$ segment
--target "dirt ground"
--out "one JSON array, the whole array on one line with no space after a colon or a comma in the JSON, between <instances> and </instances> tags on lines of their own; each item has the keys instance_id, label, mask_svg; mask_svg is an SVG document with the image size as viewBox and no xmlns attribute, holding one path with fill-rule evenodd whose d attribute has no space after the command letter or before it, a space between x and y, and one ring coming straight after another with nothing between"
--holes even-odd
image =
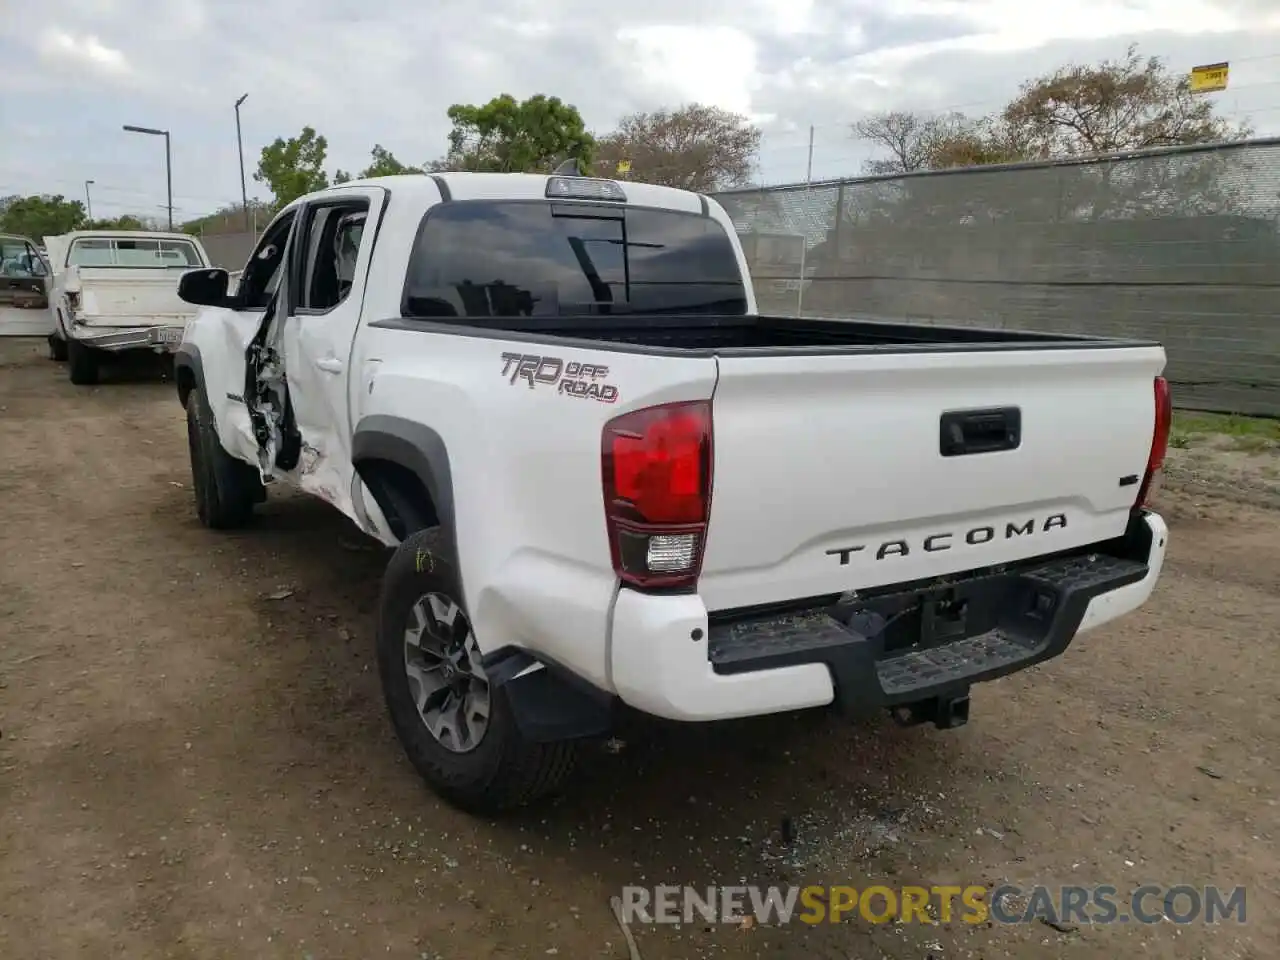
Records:
<instances>
[{"instance_id":1,"label":"dirt ground","mask_svg":"<svg viewBox=\"0 0 1280 960\"><path fill-rule=\"evenodd\" d=\"M1280 766L1280 513L1266 510L1276 453L1262 450L1226 486L1203 483L1214 465L1202 446L1179 450L1160 502L1172 526L1170 560L1154 601L1125 622L1081 638L1061 660L974 690L972 721L952 732L809 716L691 729L642 722L626 732L623 749L590 754L563 800L498 825L471 819L434 800L405 761L386 721L371 656L374 607L383 557L324 504L275 494L252 530L225 536L202 530L193 513L182 412L170 382L146 364L93 388L74 388L36 340L0 340L0 925L0 958L360 958L627 958L627 946L607 904L624 884L794 882L921 884L1185 884L1247 887L1247 923L1090 926L839 925L641 927L635 932L642 957L654 958L1120 958L1274 958L1280 943Z\"/></svg>"}]
</instances>

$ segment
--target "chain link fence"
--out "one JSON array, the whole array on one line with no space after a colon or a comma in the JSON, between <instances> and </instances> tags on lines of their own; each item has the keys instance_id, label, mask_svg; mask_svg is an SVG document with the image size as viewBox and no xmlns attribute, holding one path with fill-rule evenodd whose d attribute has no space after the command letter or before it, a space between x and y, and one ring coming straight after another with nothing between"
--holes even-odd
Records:
<instances>
[{"instance_id":1,"label":"chain link fence","mask_svg":"<svg viewBox=\"0 0 1280 960\"><path fill-rule=\"evenodd\" d=\"M858 317L1147 338L1164 343L1175 400L1182 408L1280 416L1280 138L1209 146L1167 149L1081 159L728 191L715 195L735 223L752 271L759 309L771 313Z\"/></svg>"},{"instance_id":2,"label":"chain link fence","mask_svg":"<svg viewBox=\"0 0 1280 960\"><path fill-rule=\"evenodd\" d=\"M1165 344L1176 403L1182 408L1280 416L1280 142L1280 138L1079 159L728 191L715 195L734 221L753 275L761 312L835 317L844 316L1150 338ZM242 269L257 240L256 232L206 234L201 238L216 266Z\"/></svg>"}]
</instances>

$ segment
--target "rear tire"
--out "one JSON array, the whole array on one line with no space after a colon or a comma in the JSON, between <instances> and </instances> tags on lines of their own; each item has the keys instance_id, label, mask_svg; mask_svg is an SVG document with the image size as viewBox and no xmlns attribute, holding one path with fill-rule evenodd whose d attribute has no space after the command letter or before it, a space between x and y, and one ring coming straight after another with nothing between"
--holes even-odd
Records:
<instances>
[{"instance_id":1,"label":"rear tire","mask_svg":"<svg viewBox=\"0 0 1280 960\"><path fill-rule=\"evenodd\" d=\"M471 814L492 816L539 801L554 792L572 770L575 748L572 742L537 743L523 738L502 688L491 689L483 675L468 616L461 602L460 578L436 528L412 534L397 548L384 574L378 620L376 653L385 700L395 732L415 769L434 792L451 805ZM435 611L452 609L454 629L446 632ZM422 655L447 632L438 645L452 656ZM418 644L406 641L422 620ZM456 734L463 726L469 728L465 737ZM437 733L428 723L435 716ZM438 722L443 716L459 722ZM474 725L468 715L481 718Z\"/></svg>"},{"instance_id":2,"label":"rear tire","mask_svg":"<svg viewBox=\"0 0 1280 960\"><path fill-rule=\"evenodd\" d=\"M48 335L49 355L51 360L59 362L65 362L68 358L67 342L63 339L55 334Z\"/></svg>"},{"instance_id":3,"label":"rear tire","mask_svg":"<svg viewBox=\"0 0 1280 960\"><path fill-rule=\"evenodd\" d=\"M187 428L192 477L198 517L205 527L217 530L227 530L242 527L251 519L254 504L265 499L265 492L258 472L250 465L233 457L224 450L216 433L211 412L202 389L198 387L191 390L187 399Z\"/></svg>"},{"instance_id":4,"label":"rear tire","mask_svg":"<svg viewBox=\"0 0 1280 960\"><path fill-rule=\"evenodd\" d=\"M72 340L67 343L67 358L69 362L69 378L71 383L78 385L93 385L99 383L99 359L97 351L77 340Z\"/></svg>"}]
</instances>

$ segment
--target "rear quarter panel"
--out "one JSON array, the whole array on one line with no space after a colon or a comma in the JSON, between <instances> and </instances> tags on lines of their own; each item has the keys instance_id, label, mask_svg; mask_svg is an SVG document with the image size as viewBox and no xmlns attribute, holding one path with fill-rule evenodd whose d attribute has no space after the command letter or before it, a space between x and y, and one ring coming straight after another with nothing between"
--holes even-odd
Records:
<instances>
[{"instance_id":1,"label":"rear quarter panel","mask_svg":"<svg viewBox=\"0 0 1280 960\"><path fill-rule=\"evenodd\" d=\"M398 201L398 189L392 184L367 281L361 320L350 358L349 401L353 431L369 416L386 415L428 426L440 436L448 456L453 491L456 556L479 645L486 652L507 645L526 645L565 663L596 684L611 687L608 664L609 621L617 589L605 528L601 462L602 431L607 420L639 407L712 396L718 368L714 358L631 352L474 335L473 331L430 324L389 326L381 318L397 318L414 236L425 211L420 204ZM616 388L614 402L570 396L553 384L521 378L515 356L544 358L596 368L578 379ZM717 202L708 200L708 212L724 228L733 243L752 311L755 303L748 270L732 222ZM662 202L699 210L700 198L659 188L637 191L636 202Z\"/></svg>"},{"instance_id":2,"label":"rear quarter panel","mask_svg":"<svg viewBox=\"0 0 1280 960\"><path fill-rule=\"evenodd\" d=\"M532 646L547 656L566 663L597 684L609 686L606 651L609 616L617 586L606 535L601 470L601 435L610 418L645 405L710 398L717 376L715 359L629 353L465 335L424 324L420 331L372 326L363 335L355 368L361 379L355 423L377 413L427 425L439 435L447 452L453 492L457 560L480 649L487 652L508 644ZM573 395L559 387L556 370L562 377L615 388L614 402Z\"/></svg>"}]
</instances>

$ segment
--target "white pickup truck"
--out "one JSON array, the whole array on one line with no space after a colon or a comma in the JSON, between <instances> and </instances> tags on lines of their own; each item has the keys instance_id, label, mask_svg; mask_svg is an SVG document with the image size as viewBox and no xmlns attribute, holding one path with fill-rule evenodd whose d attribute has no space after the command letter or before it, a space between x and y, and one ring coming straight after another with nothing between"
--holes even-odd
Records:
<instances>
[{"instance_id":1,"label":"white pickup truck","mask_svg":"<svg viewBox=\"0 0 1280 960\"><path fill-rule=\"evenodd\" d=\"M54 272L50 302L55 328L48 338L51 358L69 361L69 376L72 384L98 383L100 363L109 354L129 350L172 351L181 340L183 329L195 312L177 296L177 284L182 270L210 266L207 254L198 238L186 234L134 231L82 231L45 238Z\"/></svg>"},{"instance_id":2,"label":"white pickup truck","mask_svg":"<svg viewBox=\"0 0 1280 960\"><path fill-rule=\"evenodd\" d=\"M1062 654L1076 635L1135 610L1149 598L1166 555L1166 524L1146 506L1165 453L1171 414L1163 348L1156 343L1048 334L757 315L749 274L730 220L716 201L683 190L562 175L444 173L353 181L291 202L268 227L232 295L219 268L186 273L179 295L203 306L175 356L179 400L185 405L197 514L212 529L243 525L273 480L325 499L394 551L385 574L377 630L377 658L391 722L416 769L445 799L474 812L496 812L548 793L565 774L577 740L605 735L620 704L672 720L709 721L834 705L849 714L887 708L901 722L956 726L967 720L969 687Z\"/></svg>"}]
</instances>

